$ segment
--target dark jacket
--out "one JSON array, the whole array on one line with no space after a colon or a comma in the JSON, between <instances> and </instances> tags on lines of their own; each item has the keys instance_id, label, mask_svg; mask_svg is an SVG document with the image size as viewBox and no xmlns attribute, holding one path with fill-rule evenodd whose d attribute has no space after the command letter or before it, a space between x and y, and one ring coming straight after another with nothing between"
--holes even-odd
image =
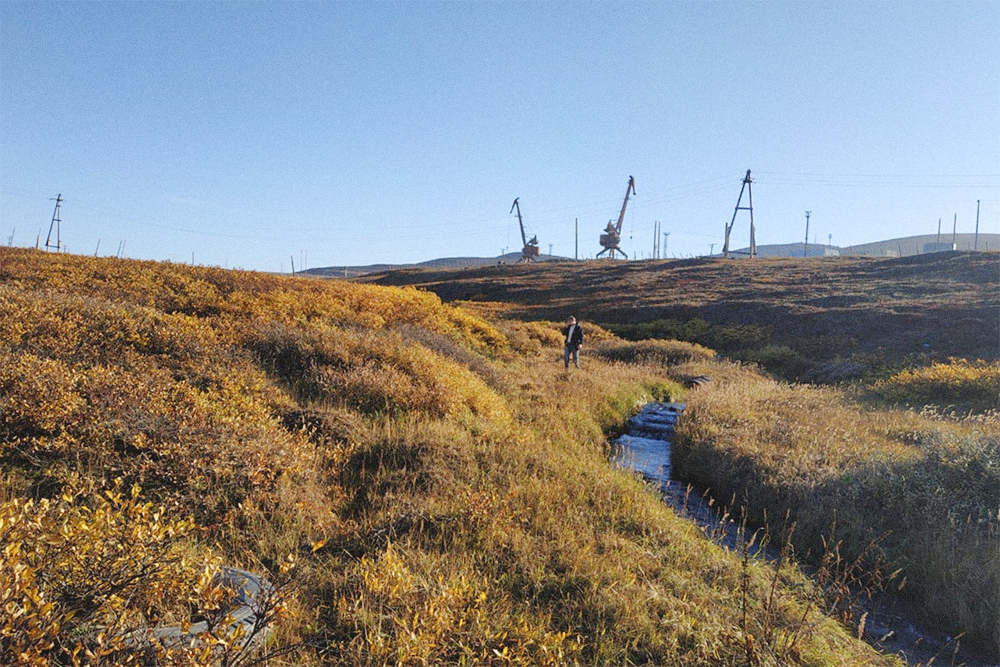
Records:
<instances>
[{"instance_id":1,"label":"dark jacket","mask_svg":"<svg viewBox=\"0 0 1000 667\"><path fill-rule=\"evenodd\" d=\"M577 349L582 346L583 340L583 331L581 325L577 323L573 331L571 338L568 338L569 326L563 328L562 332L566 345L573 349Z\"/></svg>"}]
</instances>

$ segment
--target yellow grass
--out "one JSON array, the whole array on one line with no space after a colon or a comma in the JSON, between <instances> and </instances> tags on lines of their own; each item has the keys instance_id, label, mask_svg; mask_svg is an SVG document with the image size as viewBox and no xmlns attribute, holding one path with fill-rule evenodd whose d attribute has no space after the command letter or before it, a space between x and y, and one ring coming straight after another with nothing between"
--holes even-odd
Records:
<instances>
[{"instance_id":1,"label":"yellow grass","mask_svg":"<svg viewBox=\"0 0 1000 667\"><path fill-rule=\"evenodd\" d=\"M562 371L560 338L550 325L486 321L421 292L152 263L85 258L3 249L0 259L0 507L0 573L23 571L20 553L83 553L87 543L106 543L108 526L155 540L132 540L157 557L132 582L151 595L163 589L162 573L177 571L197 612L206 568L223 562L279 576L283 565L297 562L295 588L285 594L289 613L277 627L269 650L293 650L270 665L567 664L894 665L814 610L817 592L799 573L754 562L742 563L665 507L640 480L611 466L607 438L643 401L681 397L664 363L607 363L585 353L582 372ZM77 645L84 664L123 664L124 653L100 654L100 624L69 613L86 607L102 618L182 619L192 612L178 593L164 594L155 609L141 595L113 598L99 585L108 581L99 567L74 579L89 586L71 605L62 594L71 578L56 566L39 570L33 594L53 606L34 610L37 627L15 630L35 643L24 659L13 630L0 636L0 663L70 662ZM0 576L0 602L8 612L25 597ZM139 496L109 501L104 491L141 485ZM191 654L171 664L202 664ZM45 498L53 509L31 514ZM65 489L83 490L60 502ZM776 603L766 604L775 581Z\"/></svg>"}]
</instances>

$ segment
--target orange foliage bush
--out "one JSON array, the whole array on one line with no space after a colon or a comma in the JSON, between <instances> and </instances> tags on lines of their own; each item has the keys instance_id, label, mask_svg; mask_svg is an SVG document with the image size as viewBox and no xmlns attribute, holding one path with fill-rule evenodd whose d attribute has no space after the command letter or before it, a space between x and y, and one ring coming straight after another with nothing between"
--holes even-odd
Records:
<instances>
[{"instance_id":1,"label":"orange foliage bush","mask_svg":"<svg viewBox=\"0 0 1000 667\"><path fill-rule=\"evenodd\" d=\"M221 592L213 582L219 559L209 552L195 553L183 545L195 527L190 521L166 518L164 508L140 501L138 486L126 494L117 489L94 495L68 491L53 499L36 502L15 500L0 504L0 585L0 663L6 665L139 665L147 662L150 652L158 656L159 663L185 666L214 664L204 649L218 638L205 636L195 648L169 647L152 640L146 651L135 651L135 634L164 621L185 624L192 608L199 615L217 612Z\"/></svg>"}]
</instances>

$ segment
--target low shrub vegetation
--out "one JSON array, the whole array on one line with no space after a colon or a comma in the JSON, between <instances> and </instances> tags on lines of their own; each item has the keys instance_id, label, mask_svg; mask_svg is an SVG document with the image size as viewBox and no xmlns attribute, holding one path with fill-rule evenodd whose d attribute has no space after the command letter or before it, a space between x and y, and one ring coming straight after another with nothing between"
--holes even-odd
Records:
<instances>
[{"instance_id":1,"label":"low shrub vegetation","mask_svg":"<svg viewBox=\"0 0 1000 667\"><path fill-rule=\"evenodd\" d=\"M92 664L97 665L141 665L151 661L170 665L238 664L240 632L222 622L192 635L194 645L166 643L148 635L150 630L164 624L190 628L193 618L225 618L227 610L220 606L228 594L217 583L219 557L190 541L195 525L186 519L168 518L165 509L139 500L140 490L137 486L125 493L117 486L97 494L68 488L58 497L36 501L15 499L0 504L0 607L0 661L6 665ZM267 609L268 619L278 621L285 609Z\"/></svg>"},{"instance_id":2,"label":"low shrub vegetation","mask_svg":"<svg viewBox=\"0 0 1000 667\"><path fill-rule=\"evenodd\" d=\"M221 563L246 568L278 580L293 562L295 578L264 651L271 665L581 664L894 665L815 609L815 589L796 570L739 558L720 548L667 508L641 480L610 465L608 437L645 401L682 399L683 388L669 377L677 361L705 359L711 352L696 346L664 343L630 349L619 364L585 353L583 371L563 372L559 328L546 323L490 322L423 292L158 263L86 258L3 248L0 260L0 600L5 616L0 634L0 663L126 665L139 659L116 639L145 624L188 623L209 614L218 600L210 575ZM159 664L213 664L220 654L202 643L186 652L144 654L142 659ZM590 342L613 339L595 327ZM214 637L212 646L232 646L227 637Z\"/></svg>"}]
</instances>

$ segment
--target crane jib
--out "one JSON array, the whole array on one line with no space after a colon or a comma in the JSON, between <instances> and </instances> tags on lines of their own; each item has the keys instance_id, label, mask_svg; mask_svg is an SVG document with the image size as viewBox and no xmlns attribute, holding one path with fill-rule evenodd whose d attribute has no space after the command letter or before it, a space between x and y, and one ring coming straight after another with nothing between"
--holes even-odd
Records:
<instances>
[{"instance_id":1,"label":"crane jib","mask_svg":"<svg viewBox=\"0 0 1000 667\"><path fill-rule=\"evenodd\" d=\"M624 220L625 213L630 194L635 194L634 178L630 174L630 177L626 191L621 211L615 228L616 232L620 234L622 225Z\"/></svg>"},{"instance_id":2,"label":"crane jib","mask_svg":"<svg viewBox=\"0 0 1000 667\"><path fill-rule=\"evenodd\" d=\"M522 240L523 245L527 246L527 241L522 218L519 206L519 198L515 198L515 199L512 205L511 212L513 212L516 207L517 212Z\"/></svg>"}]
</instances>

